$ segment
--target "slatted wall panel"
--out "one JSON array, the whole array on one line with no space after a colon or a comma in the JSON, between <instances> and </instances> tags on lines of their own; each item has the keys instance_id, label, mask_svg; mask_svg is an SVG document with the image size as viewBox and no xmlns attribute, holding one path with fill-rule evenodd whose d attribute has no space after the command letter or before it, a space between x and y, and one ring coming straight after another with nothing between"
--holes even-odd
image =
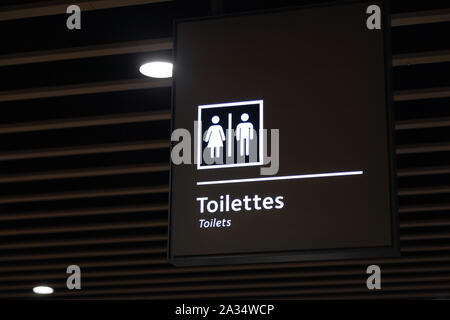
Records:
<instances>
[{"instance_id":1,"label":"slatted wall panel","mask_svg":"<svg viewBox=\"0 0 450 320\"><path fill-rule=\"evenodd\" d=\"M417 5L406 1L393 3L392 30L398 172L402 258L201 267L173 267L166 262L171 81L165 80L148 80L138 73L139 64L151 58L171 58L172 20L177 17L210 15L209 0L198 4L161 1L119 1L92 1L82 14L82 31L65 30L65 16L58 1L46 6L30 1L0 8L0 111L0 298L32 298L31 289L38 283L48 283L56 289L51 298L162 299L171 298L297 298L312 299L363 298L450 297L450 40L450 6L448 1L427 1ZM256 2L228 1L224 6L224 11L233 12L287 5L294 1L260 1ZM380 264L383 274L381 291L369 292L365 285L365 270L368 264ZM66 290L66 266L77 263L82 269L82 291Z\"/></svg>"}]
</instances>

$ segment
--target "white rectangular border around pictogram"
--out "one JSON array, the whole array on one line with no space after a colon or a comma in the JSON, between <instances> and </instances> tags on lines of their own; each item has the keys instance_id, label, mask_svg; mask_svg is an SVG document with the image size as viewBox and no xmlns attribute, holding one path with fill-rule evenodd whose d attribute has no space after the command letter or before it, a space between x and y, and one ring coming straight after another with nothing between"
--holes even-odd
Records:
<instances>
[{"instance_id":1,"label":"white rectangular border around pictogram","mask_svg":"<svg viewBox=\"0 0 450 320\"><path fill-rule=\"evenodd\" d=\"M259 166L264 164L263 154L264 156L263 143L263 100L251 100L249 101L245 101L213 104L201 105L198 106L198 112L197 135L197 170L206 169L210 169L229 168L234 167L255 166ZM226 164L212 165L202 165L202 129L201 112L203 109L229 107L249 105L253 105L258 103L259 107L259 135L258 139L259 149L259 162L241 163Z\"/></svg>"}]
</instances>

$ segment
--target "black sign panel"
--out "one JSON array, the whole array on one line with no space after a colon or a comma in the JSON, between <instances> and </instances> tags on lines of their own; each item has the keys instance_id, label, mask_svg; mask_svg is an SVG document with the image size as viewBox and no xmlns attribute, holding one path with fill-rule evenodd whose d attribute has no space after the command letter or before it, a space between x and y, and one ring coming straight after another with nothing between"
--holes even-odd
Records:
<instances>
[{"instance_id":1,"label":"black sign panel","mask_svg":"<svg viewBox=\"0 0 450 320\"><path fill-rule=\"evenodd\" d=\"M387 16L380 2L301 8L272 12L180 21L176 24L174 84L172 120L173 130L189 132L190 137L172 141L172 159L179 150L182 142L191 148L180 153L186 163L171 165L169 260L178 265L197 264L238 263L389 256L398 254L395 191L393 180L391 94L389 87L390 58L387 46ZM367 28L367 7L374 4L381 8L383 21L381 30Z\"/></svg>"}]
</instances>

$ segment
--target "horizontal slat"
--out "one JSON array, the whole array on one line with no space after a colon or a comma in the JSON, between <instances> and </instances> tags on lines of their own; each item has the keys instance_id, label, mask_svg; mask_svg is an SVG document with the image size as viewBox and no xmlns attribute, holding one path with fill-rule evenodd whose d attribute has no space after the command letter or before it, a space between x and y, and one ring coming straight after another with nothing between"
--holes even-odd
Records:
<instances>
[{"instance_id":1,"label":"horizontal slat","mask_svg":"<svg viewBox=\"0 0 450 320\"><path fill-rule=\"evenodd\" d=\"M369 264L380 262L374 261L369 261L359 264L354 264L356 269L342 271L338 271L331 266L323 270L317 269L313 271L305 271L300 269L296 269L292 271L286 270L282 271L275 269L277 267L266 269L271 265L263 265L268 272L264 274L259 273L245 273L241 276L235 273L231 275L227 273L220 275L209 275L201 270L205 267L190 267L195 272L201 272L201 275L187 276L186 272L192 272L183 268L169 268L157 269L149 268L152 264L161 263L156 260L129 260L129 263L123 262L111 261L111 264L105 263L83 263L83 278L95 278L103 276L116 276L139 275L160 275L151 279L155 284L160 283L197 282L201 281L228 280L231 278L240 279L277 278L304 277L322 277L338 275L351 275L365 272L365 267ZM413 262L411 266L405 265L397 265L393 262L392 266L385 264L382 265L383 274L396 274L424 272L436 272L449 270L442 267L434 267L431 265L427 267L422 267L416 266ZM6 276L0 277L0 281L8 281L8 279L26 280L38 278L38 280L47 279L59 279L68 276L63 272L68 265L60 264L52 264L53 268L54 272L50 274L42 275L29 273L17 275L17 278ZM122 266L148 266L139 272L122 270L116 271L111 271L104 270L91 272L89 268L93 267L97 268L102 266L107 267ZM30 268L22 265L17 269L11 268L12 271L30 271ZM163 274L180 274L184 277L162 277ZM449 258L443 260L442 257L437 260L432 259L428 262L437 261L450 261ZM261 265L253 265L254 269L258 270ZM32 270L36 272L35 265ZM37 270L44 270L41 267ZM205 270L213 272L214 270Z\"/></svg>"},{"instance_id":2,"label":"horizontal slat","mask_svg":"<svg viewBox=\"0 0 450 320\"><path fill-rule=\"evenodd\" d=\"M336 279L318 279L304 280L300 281L293 279L291 281L265 282L234 281L230 282L220 283L183 284L174 286L162 286L139 288L136 292L158 293L187 292L196 292L221 291L241 289L253 289L288 288L295 288L299 290L311 290L307 287L316 288L331 286L365 285L367 275L361 271L362 276L355 279L349 279L344 277ZM58 283L54 285L55 292L53 296L60 297L64 296L89 295L94 295L108 287L114 287L108 292L115 293L120 293L133 292L133 288L127 288L128 286L139 285L148 285L153 280L135 279L122 280L84 281L83 290L68 291L64 283ZM432 275L412 275L402 278L387 276L383 277L384 289L396 285L407 283L422 284L427 283L431 283L439 281L439 277ZM30 284L10 284L3 286L4 290L13 290L28 289ZM441 281L444 283L450 280L450 276L442 276ZM450 289L450 283L446 284ZM96 289L99 287L104 287L101 289Z\"/></svg>"},{"instance_id":3,"label":"horizontal slat","mask_svg":"<svg viewBox=\"0 0 450 320\"><path fill-rule=\"evenodd\" d=\"M200 286L192 287L196 291L186 291L179 293L173 293L169 290L164 293L159 293L153 288L114 288L94 289L82 291L75 290L71 292L66 289L59 291L56 290L53 296L74 296L81 295L85 296L106 295L111 295L115 294L122 295L129 294L148 293L149 295L142 296L142 299L197 299L201 298L205 299L212 298L267 297L281 295L292 295L296 294L311 295L338 293L348 293L361 292L368 293L369 291L365 285L365 279L360 280L349 280L346 284L338 282L340 280L335 280L335 284L342 285L328 288L318 287L302 287L303 282L296 282L286 283L285 287L275 283L253 284L249 285L248 289L259 289L255 291L245 290L244 284L240 285L236 285L232 287L226 284L221 287L216 286L216 291L213 284L210 290L200 289ZM416 290L437 289L450 289L450 282L446 281L442 281L442 283L436 283L432 280L427 282L425 279L413 278L412 285L394 281L383 287L382 292L405 290L412 291ZM32 296L32 293L10 293L8 294L2 294L0 297L8 297L15 298ZM376 292L372 294L380 294L381 292ZM417 285L414 281L418 282Z\"/></svg>"},{"instance_id":4,"label":"horizontal slat","mask_svg":"<svg viewBox=\"0 0 450 320\"><path fill-rule=\"evenodd\" d=\"M31 63L37 63L77 59L126 54L145 52L150 52L168 50L172 49L173 45L171 38L161 38L159 39L154 39L138 41L124 42L110 44L76 47L61 49L41 51L20 53L16 54L0 55L0 66L21 65Z\"/></svg>"},{"instance_id":5,"label":"horizontal slat","mask_svg":"<svg viewBox=\"0 0 450 320\"><path fill-rule=\"evenodd\" d=\"M384 292L381 294L376 290L357 293L349 293L343 294L338 292L334 294L304 295L289 294L287 295L272 295L264 297L253 297L249 296L250 299L259 299L261 300L268 299L276 301L277 300L313 300L317 301L328 300L350 300L354 299L359 300L375 300L398 299L424 299L428 298L435 299L447 299L449 290L447 288L439 289L434 290L430 289L426 290L418 290L410 291L412 290L400 291L391 291L388 293ZM119 294L115 295L99 295L95 296L95 300L107 300L111 301L118 300L138 300L151 299L149 296L145 294L139 294L123 296ZM71 300L83 300L83 297L75 297ZM182 300L186 298L179 298ZM232 299L235 297L229 297Z\"/></svg>"},{"instance_id":6,"label":"horizontal slat","mask_svg":"<svg viewBox=\"0 0 450 320\"><path fill-rule=\"evenodd\" d=\"M441 9L437 10L433 10L421 11L402 13L393 14L391 17L391 23L392 27L396 27L413 25L433 23L447 22L450 21L450 9Z\"/></svg>"},{"instance_id":7,"label":"horizontal slat","mask_svg":"<svg viewBox=\"0 0 450 320\"><path fill-rule=\"evenodd\" d=\"M446 251L450 250L450 245L445 244L443 245L422 245L406 246L402 246L401 251L404 252L418 252L437 251ZM448 225L450 224L450 220L446 220Z\"/></svg>"},{"instance_id":8,"label":"horizontal slat","mask_svg":"<svg viewBox=\"0 0 450 320\"><path fill-rule=\"evenodd\" d=\"M307 270L286 270L282 272L275 270L268 270L264 273L241 272L214 274L203 273L194 275L185 275L173 277L169 276L161 277L149 277L147 284L155 285L158 284L211 282L216 281L251 280L270 280L320 277L318 278L344 276L357 276L363 274L365 270L364 266L360 266L355 268L339 270L328 268L313 271ZM106 270L98 271L83 270L83 279L96 279L116 277L134 277L153 276L152 271L147 268L132 270L127 269L116 271L110 271ZM383 275L400 275L414 273L414 274L435 272L449 272L449 266L415 266L398 268L398 267L383 266L382 271ZM54 272L56 273L38 274L29 273L16 275L0 276L0 282L25 281L47 279L52 282L67 278L67 274L60 272Z\"/></svg>"},{"instance_id":9,"label":"horizontal slat","mask_svg":"<svg viewBox=\"0 0 450 320\"><path fill-rule=\"evenodd\" d=\"M295 268L311 268L353 266L360 267L372 264L387 265L393 264L397 268L403 268L410 264L414 266L419 263L441 263L450 261L450 255L442 254L432 256L428 255L424 256L409 257L382 259L360 260L349 260L329 261L307 262L282 263L244 265L206 266L194 267L174 267L167 264L167 259L126 259L118 261L116 260L83 262L83 268L99 268L103 267L110 268L114 267L147 266L158 264L164 265L163 267L147 269L151 275L176 274L199 273L217 272L252 271L272 270L281 269L283 270ZM28 265L0 266L0 272L17 272L44 271L44 272L65 270L68 266L63 263L42 263L38 265Z\"/></svg>"},{"instance_id":10,"label":"horizontal slat","mask_svg":"<svg viewBox=\"0 0 450 320\"><path fill-rule=\"evenodd\" d=\"M68 232L81 232L94 231L109 230L132 229L144 228L167 227L167 219L160 219L156 220L133 222L103 223L82 225L77 225L49 227L36 227L24 229L17 229L9 228L5 230L0 230L0 236L11 236L43 234L70 233Z\"/></svg>"},{"instance_id":11,"label":"horizontal slat","mask_svg":"<svg viewBox=\"0 0 450 320\"><path fill-rule=\"evenodd\" d=\"M450 239L450 232L432 232L428 233L418 233L403 235L401 236L401 240L406 241L428 240L445 239Z\"/></svg>"},{"instance_id":12,"label":"horizontal slat","mask_svg":"<svg viewBox=\"0 0 450 320\"><path fill-rule=\"evenodd\" d=\"M368 294L369 290L363 285L358 285L353 287L335 287L323 289L320 288L303 290L301 289L278 289L268 290L246 291L232 291L200 293L164 294L158 294L150 295L144 294L140 295L120 296L119 300L130 299L134 300L139 299L164 300L203 299L220 298L224 299L229 298L242 298L249 297L252 299L261 299L270 298L278 296L291 296L295 295L299 298L303 299L306 297L314 295L314 299L317 299L317 295L328 295L334 293L344 296L344 293L363 293ZM444 289L449 290L450 284L425 284L423 285L415 285L411 286L407 285L386 287L382 289L383 295L387 292L394 291L408 291L408 292L421 290ZM109 290L100 290L95 294L103 294L107 295L114 294ZM381 292L375 291L370 293L377 297L382 298ZM119 289L116 294L120 295ZM143 293L146 291L142 290L140 291Z\"/></svg>"},{"instance_id":13,"label":"horizontal slat","mask_svg":"<svg viewBox=\"0 0 450 320\"><path fill-rule=\"evenodd\" d=\"M97 208L76 209L68 210L42 211L21 212L15 213L0 213L0 221L23 220L37 219L71 217L93 216L124 213L143 212L164 211L168 210L168 204L150 204L148 205L140 205L120 206Z\"/></svg>"},{"instance_id":14,"label":"horizontal slat","mask_svg":"<svg viewBox=\"0 0 450 320\"><path fill-rule=\"evenodd\" d=\"M435 227L442 226L440 227L446 226L450 226L450 219L436 219L432 220L428 219L428 220L409 221L403 222L401 224L402 228L406 228L427 227Z\"/></svg>"},{"instance_id":15,"label":"horizontal slat","mask_svg":"<svg viewBox=\"0 0 450 320\"><path fill-rule=\"evenodd\" d=\"M61 0L52 0L14 6L0 7L0 21L46 16L49 15L66 14L66 8L74 3L73 1ZM81 11L88 11L105 9L129 6L155 3L171 1L172 0L119 0L121 1L113 0L79 0L74 4L76 4L80 7Z\"/></svg>"},{"instance_id":16,"label":"horizontal slat","mask_svg":"<svg viewBox=\"0 0 450 320\"><path fill-rule=\"evenodd\" d=\"M146 52L171 49L173 45L171 38L164 38L162 39L153 39L138 41L99 45L52 50L33 52L20 53L0 56L0 66L65 60L131 53ZM428 11L399 14L393 15L392 22L393 26L409 25L410 24L434 22L442 20L448 19L448 11L438 10L436 11ZM28 5L17 7L0 8L0 20L10 19L14 19L22 14L35 14L38 12L55 12L64 13L69 3L57 4L52 3L38 4L39 9L32 8ZM393 65L396 66L449 61L450 55L448 51L395 55L393 61ZM90 5L85 8L85 4L81 1L82 10L92 10L96 8ZM112 1L102 0L110 5ZM121 0L120 5L128 5L122 1ZM145 3L149 0L141 0Z\"/></svg>"},{"instance_id":17,"label":"horizontal slat","mask_svg":"<svg viewBox=\"0 0 450 320\"><path fill-rule=\"evenodd\" d=\"M270 282L256 282L241 281L237 282L216 284L216 283L171 286L167 287L161 286L146 288L146 292L153 292L157 293L162 292L193 291L228 290L234 289L273 288L287 288L292 287L301 288L306 287L339 286L352 285L365 284L367 274L360 272L363 276L358 279L346 279L344 276L343 279L320 279L296 281L294 278L287 282L276 281ZM446 281L450 280L450 276L420 275L422 276L411 276L403 278L397 278L390 276L383 276L383 283L386 288L389 284L396 283L418 283L423 282ZM139 279L135 280L111 280L103 281L85 282L85 288L94 287L119 286L129 286L139 284L139 280L142 285L150 284L152 280L143 280ZM71 293L66 291L60 292L56 295L71 295ZM91 294L96 289L92 289L87 293ZM77 291L80 294L84 294L84 292Z\"/></svg>"},{"instance_id":18,"label":"horizontal slat","mask_svg":"<svg viewBox=\"0 0 450 320\"><path fill-rule=\"evenodd\" d=\"M32 254L10 255L4 255L0 256L0 262L8 262L41 260L65 259L69 258L71 259L78 258L101 257L125 256L132 255L139 255L162 254L166 252L166 248L159 247L155 248L149 247L144 248L136 249L133 248L106 250L73 251L69 251L61 253L52 253L44 254L46 253Z\"/></svg>"},{"instance_id":19,"label":"horizontal slat","mask_svg":"<svg viewBox=\"0 0 450 320\"><path fill-rule=\"evenodd\" d=\"M173 42L171 38L161 38L159 39L152 39L139 41L123 42L109 44L78 47L41 51L20 53L4 55L0 55L0 66L22 65L26 64L78 59L115 55L169 50L173 48ZM434 51L414 53L398 54L393 56L393 67L422 64L447 62L450 61L450 50L443 50L441 51Z\"/></svg>"},{"instance_id":20,"label":"horizontal slat","mask_svg":"<svg viewBox=\"0 0 450 320\"><path fill-rule=\"evenodd\" d=\"M0 20L9 20L60 14L65 14L67 7L74 3L65 0L61 1L50 1L16 6L0 7ZM450 21L450 10L444 9L439 10L432 10L407 13L393 14L391 24L393 27L428 23L432 23ZM119 1L111 0L81 0L76 3L82 11L87 11L137 5L171 1L169 0L123 0Z\"/></svg>"},{"instance_id":21,"label":"horizontal slat","mask_svg":"<svg viewBox=\"0 0 450 320\"><path fill-rule=\"evenodd\" d=\"M62 239L54 240L46 241L48 240L25 242L27 241L18 242L14 242L10 241L6 243L0 243L0 250L25 249L59 247L79 246L90 245L115 244L125 244L149 242L158 241L167 241L167 235L159 235L137 236L129 236L122 236L100 237L94 238L72 239Z\"/></svg>"},{"instance_id":22,"label":"horizontal slat","mask_svg":"<svg viewBox=\"0 0 450 320\"><path fill-rule=\"evenodd\" d=\"M103 82L89 83L63 86L47 87L0 92L0 102L24 100L46 98L64 96L89 94L111 92L158 88L165 87L170 87L172 84L172 79L166 79L155 80L145 79L132 79L130 80L126 80Z\"/></svg>"},{"instance_id":23,"label":"horizontal slat","mask_svg":"<svg viewBox=\"0 0 450 320\"><path fill-rule=\"evenodd\" d=\"M154 39L98 45L78 47L41 51L20 53L4 55L0 55L0 66L21 65L31 63L36 63L97 57L103 56L159 51L173 49L173 42L171 38L161 38L159 39ZM420 64L446 62L450 61L450 50L444 50L442 51L436 51L415 53L399 54L393 56L393 66L400 66Z\"/></svg>"},{"instance_id":24,"label":"horizontal slat","mask_svg":"<svg viewBox=\"0 0 450 320\"><path fill-rule=\"evenodd\" d=\"M398 195L401 196L423 195L450 193L450 186L439 186L437 187L421 187L403 188L398 191Z\"/></svg>"},{"instance_id":25,"label":"horizontal slat","mask_svg":"<svg viewBox=\"0 0 450 320\"><path fill-rule=\"evenodd\" d=\"M146 194L163 193L168 192L168 186L157 186L153 187L140 187L132 188L96 190L85 191L65 192L60 193L40 194L27 195L11 196L6 196L0 197L0 204L11 203L31 202L38 201L67 200L71 199L92 198L103 197L118 196L131 195Z\"/></svg>"},{"instance_id":26,"label":"horizontal slat","mask_svg":"<svg viewBox=\"0 0 450 320\"><path fill-rule=\"evenodd\" d=\"M169 170L169 163L155 163L157 164L139 165L129 165L125 166L105 167L84 169L70 170L32 173L31 173L0 176L0 183L11 183L35 181L65 179L73 178L94 177L116 175L146 173L163 172Z\"/></svg>"},{"instance_id":27,"label":"horizontal slat","mask_svg":"<svg viewBox=\"0 0 450 320\"><path fill-rule=\"evenodd\" d=\"M450 151L450 142L440 142L438 143L423 144L411 145L398 145L396 148L396 152L398 155L405 154L426 153L435 152L441 152Z\"/></svg>"},{"instance_id":28,"label":"horizontal slat","mask_svg":"<svg viewBox=\"0 0 450 320\"><path fill-rule=\"evenodd\" d=\"M432 128L445 127L450 126L450 118L442 117L438 118L424 119L420 119L397 121L395 125L395 129L398 130L421 129L428 128Z\"/></svg>"},{"instance_id":29,"label":"horizontal slat","mask_svg":"<svg viewBox=\"0 0 450 320\"><path fill-rule=\"evenodd\" d=\"M31 63L37 63L97 57L113 55L128 54L143 52L150 52L168 50L173 49L173 42L171 38L161 38L159 39L154 39L98 45L78 47L41 51L20 53L4 55L0 55L0 66L21 65ZM450 61L450 50L443 50L441 51L434 51L414 53L398 54L394 55L392 63L394 67L422 64L447 62Z\"/></svg>"},{"instance_id":30,"label":"horizontal slat","mask_svg":"<svg viewBox=\"0 0 450 320\"><path fill-rule=\"evenodd\" d=\"M55 157L81 155L108 153L134 151L160 149L165 149L170 147L170 140L148 140L146 141L117 143L92 145L69 147L44 149L40 149L21 151L15 151L0 153L0 161L31 159Z\"/></svg>"},{"instance_id":31,"label":"horizontal slat","mask_svg":"<svg viewBox=\"0 0 450 320\"><path fill-rule=\"evenodd\" d=\"M129 267L130 265L137 266L144 265L148 266L161 265L167 265L167 259L159 258L150 259L146 258L144 259L135 259L137 260L129 259L119 260L95 261L91 261L83 262L83 268L117 267ZM18 265L0 266L0 272L25 272L36 271L59 270L66 270L67 266L67 262L65 263L50 263L28 264L24 264L22 263Z\"/></svg>"},{"instance_id":32,"label":"horizontal slat","mask_svg":"<svg viewBox=\"0 0 450 320\"><path fill-rule=\"evenodd\" d=\"M369 300L404 299L447 299L449 290L448 288L440 289L439 288L435 290L431 289L425 290L409 290L378 294L374 293L373 291L364 293L350 295L346 294L324 295L316 296L308 298L303 298L303 300L344 300L359 299ZM291 296L287 298L283 297L283 299L302 299L301 297L295 296Z\"/></svg>"},{"instance_id":33,"label":"horizontal slat","mask_svg":"<svg viewBox=\"0 0 450 320\"><path fill-rule=\"evenodd\" d=\"M441 87L437 88L432 88L420 89L406 90L396 91L394 94L394 101L407 101L427 99L444 98L450 97L450 87Z\"/></svg>"},{"instance_id":34,"label":"horizontal slat","mask_svg":"<svg viewBox=\"0 0 450 320\"><path fill-rule=\"evenodd\" d=\"M402 264L434 263L450 261L450 255L442 254L434 256L422 256L381 259L361 260L346 260L324 261L315 261L287 263L260 264L252 265L239 265L217 266L184 267L157 269L159 270L150 270L155 275L179 273L183 274L195 272L217 272L222 271L230 272L248 270L248 271L257 270L280 269L301 268L341 267L346 266L366 266L372 264L386 265L391 264L396 265L398 268Z\"/></svg>"},{"instance_id":35,"label":"horizontal slat","mask_svg":"<svg viewBox=\"0 0 450 320\"><path fill-rule=\"evenodd\" d=\"M63 96L77 95L108 92L125 91L132 90L168 87L172 85L172 79L153 80L134 79L126 80L72 85L52 87L48 87L0 92L0 102L22 100L45 98ZM450 97L450 87L445 87L441 88L435 88L419 89L398 91L394 93L394 101L405 101L425 99Z\"/></svg>"},{"instance_id":36,"label":"horizontal slat","mask_svg":"<svg viewBox=\"0 0 450 320\"><path fill-rule=\"evenodd\" d=\"M61 119L48 121L42 121L23 123L17 123L4 125L0 125L0 134L20 133L25 132L72 128L77 128L91 126L98 126L133 123L156 121L165 120L170 120L170 110L159 110L161 111L144 112L138 113L118 114L103 116L98 116L78 118Z\"/></svg>"},{"instance_id":37,"label":"horizontal slat","mask_svg":"<svg viewBox=\"0 0 450 320\"><path fill-rule=\"evenodd\" d=\"M400 177L406 177L413 176L426 175L445 174L449 174L450 172L450 166L435 166L437 167L432 167L412 168L398 169L396 174Z\"/></svg>"},{"instance_id":38,"label":"horizontal slat","mask_svg":"<svg viewBox=\"0 0 450 320\"><path fill-rule=\"evenodd\" d=\"M450 50L443 50L441 51L434 51L414 53L401 54L397 54L393 56L393 67L404 66L423 64L436 63L450 62Z\"/></svg>"},{"instance_id":39,"label":"horizontal slat","mask_svg":"<svg viewBox=\"0 0 450 320\"><path fill-rule=\"evenodd\" d=\"M416 212L424 212L437 211L450 210L450 204L427 204L423 205L419 205L401 206L399 210L401 213Z\"/></svg>"}]
</instances>

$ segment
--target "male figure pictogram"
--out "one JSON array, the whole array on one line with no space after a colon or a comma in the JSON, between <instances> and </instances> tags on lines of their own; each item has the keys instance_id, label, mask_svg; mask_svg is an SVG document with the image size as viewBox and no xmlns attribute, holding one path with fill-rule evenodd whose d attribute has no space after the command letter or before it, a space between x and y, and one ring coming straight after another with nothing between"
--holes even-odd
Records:
<instances>
[{"instance_id":1,"label":"male figure pictogram","mask_svg":"<svg viewBox=\"0 0 450 320\"><path fill-rule=\"evenodd\" d=\"M236 128L236 138L239 143L240 152L240 156L244 156L244 146L245 148L245 155L249 156L249 151L250 147L249 146L250 140L253 140L254 136L253 131L253 125L251 122L247 122L249 118L249 116L246 112L241 115L241 120L244 122L239 123Z\"/></svg>"}]
</instances>

